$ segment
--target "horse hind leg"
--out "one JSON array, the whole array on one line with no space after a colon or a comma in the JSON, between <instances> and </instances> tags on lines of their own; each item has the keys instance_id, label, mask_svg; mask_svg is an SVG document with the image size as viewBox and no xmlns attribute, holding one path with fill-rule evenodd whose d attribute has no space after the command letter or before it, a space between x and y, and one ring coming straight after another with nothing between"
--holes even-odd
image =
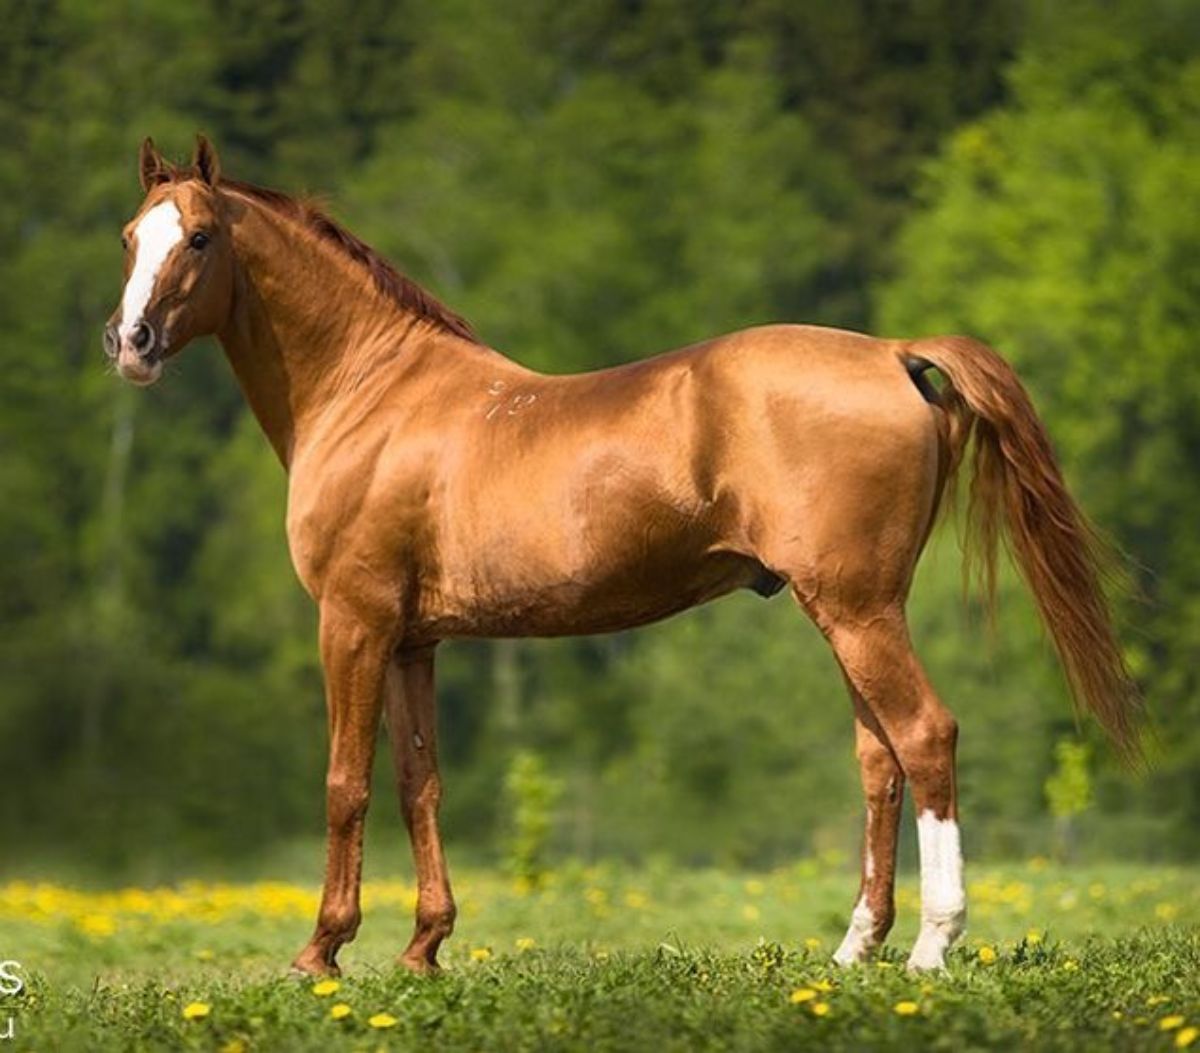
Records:
<instances>
[{"instance_id":1,"label":"horse hind leg","mask_svg":"<svg viewBox=\"0 0 1200 1053\"><path fill-rule=\"evenodd\" d=\"M957 811L955 761L957 722L936 696L911 646L902 608L896 604L871 615L826 622L823 627L855 695L877 727L910 786L916 811L921 872L921 928L908 962L910 970L943 968L946 952L965 927L966 906ZM879 757L878 748L870 747L868 756ZM895 821L890 812L882 821Z\"/></svg>"},{"instance_id":2,"label":"horse hind leg","mask_svg":"<svg viewBox=\"0 0 1200 1053\"><path fill-rule=\"evenodd\" d=\"M847 681L855 710L856 749L866 806L862 855L860 890L846 935L833 958L838 964L848 965L867 961L887 937L895 918L894 891L898 827L903 798L904 774L880 726L852 683Z\"/></svg>"}]
</instances>

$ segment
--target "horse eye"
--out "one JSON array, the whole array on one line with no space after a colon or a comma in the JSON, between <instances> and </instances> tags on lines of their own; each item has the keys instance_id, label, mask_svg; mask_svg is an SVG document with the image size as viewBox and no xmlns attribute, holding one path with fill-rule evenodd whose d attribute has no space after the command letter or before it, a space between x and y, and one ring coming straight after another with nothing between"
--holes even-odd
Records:
<instances>
[{"instance_id":1,"label":"horse eye","mask_svg":"<svg viewBox=\"0 0 1200 1053\"><path fill-rule=\"evenodd\" d=\"M206 247L210 240L210 236L203 232L197 232L192 234L189 240L189 245L192 249L201 250Z\"/></svg>"},{"instance_id":2,"label":"horse eye","mask_svg":"<svg viewBox=\"0 0 1200 1053\"><path fill-rule=\"evenodd\" d=\"M129 247L129 240L126 235L122 234L121 239L121 244L124 250L128 251Z\"/></svg>"}]
</instances>

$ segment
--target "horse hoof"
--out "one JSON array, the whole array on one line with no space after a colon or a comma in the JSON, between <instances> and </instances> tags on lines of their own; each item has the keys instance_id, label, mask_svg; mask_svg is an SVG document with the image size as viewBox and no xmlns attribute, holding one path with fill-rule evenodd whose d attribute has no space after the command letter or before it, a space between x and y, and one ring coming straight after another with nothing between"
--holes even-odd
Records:
<instances>
[{"instance_id":1,"label":"horse hoof","mask_svg":"<svg viewBox=\"0 0 1200 1053\"><path fill-rule=\"evenodd\" d=\"M395 960L398 966L416 975L432 977L440 975L442 971L441 966L435 961L430 961L422 955L412 956L402 955Z\"/></svg>"},{"instance_id":2,"label":"horse hoof","mask_svg":"<svg viewBox=\"0 0 1200 1053\"><path fill-rule=\"evenodd\" d=\"M288 970L288 975L295 979L307 979L315 977L341 977L341 970L336 963L329 962L316 953L305 951L298 956Z\"/></svg>"},{"instance_id":3,"label":"horse hoof","mask_svg":"<svg viewBox=\"0 0 1200 1053\"><path fill-rule=\"evenodd\" d=\"M914 952L909 958L906 964L906 970L910 973L943 972L946 968L944 956L940 955L933 956L919 955Z\"/></svg>"}]
</instances>

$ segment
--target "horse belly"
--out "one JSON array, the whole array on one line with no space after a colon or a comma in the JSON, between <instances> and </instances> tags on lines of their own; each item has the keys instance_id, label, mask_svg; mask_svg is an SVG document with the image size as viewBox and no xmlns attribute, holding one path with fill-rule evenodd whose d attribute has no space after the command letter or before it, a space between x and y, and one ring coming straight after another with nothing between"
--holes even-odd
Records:
<instances>
[{"instance_id":1,"label":"horse belly","mask_svg":"<svg viewBox=\"0 0 1200 1053\"><path fill-rule=\"evenodd\" d=\"M746 586L768 595L776 589L772 575L755 560L731 551L714 550L706 540L681 532L665 532L646 544L599 544L591 547L537 544L517 536L498 537L475 553L470 572L442 582L439 614L433 615L437 636L564 636L610 632L650 623Z\"/></svg>"}]
</instances>

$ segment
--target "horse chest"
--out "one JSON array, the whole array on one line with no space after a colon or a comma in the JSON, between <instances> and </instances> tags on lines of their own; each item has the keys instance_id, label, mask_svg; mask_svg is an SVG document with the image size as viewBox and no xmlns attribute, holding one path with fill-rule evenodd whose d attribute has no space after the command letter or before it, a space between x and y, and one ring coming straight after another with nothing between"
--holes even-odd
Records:
<instances>
[{"instance_id":1,"label":"horse chest","mask_svg":"<svg viewBox=\"0 0 1200 1053\"><path fill-rule=\"evenodd\" d=\"M357 602L365 582L394 598L401 590L401 581L423 562L420 549L430 547L427 488L414 476L387 471L380 458L369 451L347 467L345 462L295 476L289 489L287 535L291 557L298 576L311 595L320 598L332 589L340 591L345 602Z\"/></svg>"}]
</instances>

